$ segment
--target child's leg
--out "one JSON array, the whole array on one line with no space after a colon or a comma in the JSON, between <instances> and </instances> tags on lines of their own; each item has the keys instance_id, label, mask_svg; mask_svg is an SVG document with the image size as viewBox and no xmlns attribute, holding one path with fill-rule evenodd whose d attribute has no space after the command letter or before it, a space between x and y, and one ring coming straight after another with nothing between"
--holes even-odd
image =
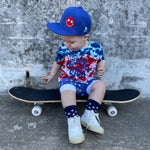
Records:
<instances>
[{"instance_id":1,"label":"child's leg","mask_svg":"<svg viewBox=\"0 0 150 150\"><path fill-rule=\"evenodd\" d=\"M68 130L69 142L73 144L77 144L83 142L85 139L84 135L82 131L81 123L80 122L80 118L77 113L76 100L76 90L74 85L66 83L68 84L63 84L60 88L62 104L63 107L66 115L67 116Z\"/></svg>"},{"instance_id":2,"label":"child's leg","mask_svg":"<svg viewBox=\"0 0 150 150\"><path fill-rule=\"evenodd\" d=\"M106 87L104 82L102 81L97 81L92 85L91 90L89 97L89 99L93 99L94 100L100 104L102 103L104 96L104 95L106 91Z\"/></svg>"},{"instance_id":3,"label":"child's leg","mask_svg":"<svg viewBox=\"0 0 150 150\"><path fill-rule=\"evenodd\" d=\"M92 131L95 132L102 134L104 134L104 130L100 125L99 116L97 112L99 108L101 103L102 103L106 89L106 87L104 83L105 82L100 81L96 81L95 84L94 82L90 88L90 93L88 103L85 111L81 118L81 122L83 126L88 127L86 128Z\"/></svg>"},{"instance_id":4,"label":"child's leg","mask_svg":"<svg viewBox=\"0 0 150 150\"><path fill-rule=\"evenodd\" d=\"M71 105L76 105L76 95L75 91L70 90L66 90L62 92L61 93L61 99L63 108L64 108Z\"/></svg>"},{"instance_id":5,"label":"child's leg","mask_svg":"<svg viewBox=\"0 0 150 150\"><path fill-rule=\"evenodd\" d=\"M77 114L76 99L76 89L74 85L70 84L66 83L68 84L64 84L60 87L61 99L62 105L64 109L65 113L67 117L68 118L73 117L79 115Z\"/></svg>"},{"instance_id":6,"label":"child's leg","mask_svg":"<svg viewBox=\"0 0 150 150\"><path fill-rule=\"evenodd\" d=\"M61 93L61 98L63 109L64 107L65 114L67 117L68 118L75 117L73 116L78 116L76 102L76 96L74 91L68 90L66 90Z\"/></svg>"}]
</instances>

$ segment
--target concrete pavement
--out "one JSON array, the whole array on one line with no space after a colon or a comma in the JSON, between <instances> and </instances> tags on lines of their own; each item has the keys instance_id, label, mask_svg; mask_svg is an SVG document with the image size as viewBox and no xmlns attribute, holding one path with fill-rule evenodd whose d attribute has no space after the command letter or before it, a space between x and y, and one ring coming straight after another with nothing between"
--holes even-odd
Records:
<instances>
[{"instance_id":1,"label":"concrete pavement","mask_svg":"<svg viewBox=\"0 0 150 150\"><path fill-rule=\"evenodd\" d=\"M150 100L146 98L141 98L138 100L131 103L121 104L115 104L118 109L118 114L116 117L112 118L107 115L104 109L99 111L102 124L105 130L105 135L99 135L91 132L83 128L86 139L84 143L77 145L73 145L68 142L67 131L67 125L65 116L61 104L44 104L44 110L41 116L37 117L32 116L31 112L32 104L29 104L12 99L9 95L1 95L0 98L0 150L71 150L69 149L76 150L114 150L150 150ZM83 112L85 107L85 103L78 103L78 108L80 116Z\"/></svg>"}]
</instances>

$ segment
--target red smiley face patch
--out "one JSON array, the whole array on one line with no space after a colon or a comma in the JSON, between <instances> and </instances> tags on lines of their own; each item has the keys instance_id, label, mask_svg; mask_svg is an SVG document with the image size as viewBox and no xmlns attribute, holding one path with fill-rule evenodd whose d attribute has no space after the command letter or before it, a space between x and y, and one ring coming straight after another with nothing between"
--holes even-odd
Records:
<instances>
[{"instance_id":1,"label":"red smiley face patch","mask_svg":"<svg viewBox=\"0 0 150 150\"><path fill-rule=\"evenodd\" d=\"M74 18L70 17L67 17L65 23L68 28L72 28L75 24L75 22Z\"/></svg>"}]
</instances>

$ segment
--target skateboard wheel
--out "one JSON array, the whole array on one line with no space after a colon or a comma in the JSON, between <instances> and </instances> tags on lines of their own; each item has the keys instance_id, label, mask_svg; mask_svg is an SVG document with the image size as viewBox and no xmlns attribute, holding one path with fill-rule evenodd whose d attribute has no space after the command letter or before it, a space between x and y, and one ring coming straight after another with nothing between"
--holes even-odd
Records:
<instances>
[{"instance_id":1,"label":"skateboard wheel","mask_svg":"<svg viewBox=\"0 0 150 150\"><path fill-rule=\"evenodd\" d=\"M118 111L117 110L114 106L110 106L109 108L108 106L107 112L110 117L115 117L116 116Z\"/></svg>"},{"instance_id":2,"label":"skateboard wheel","mask_svg":"<svg viewBox=\"0 0 150 150\"><path fill-rule=\"evenodd\" d=\"M39 106L34 106L32 110L32 115L36 116L40 116L42 112L42 108Z\"/></svg>"}]
</instances>

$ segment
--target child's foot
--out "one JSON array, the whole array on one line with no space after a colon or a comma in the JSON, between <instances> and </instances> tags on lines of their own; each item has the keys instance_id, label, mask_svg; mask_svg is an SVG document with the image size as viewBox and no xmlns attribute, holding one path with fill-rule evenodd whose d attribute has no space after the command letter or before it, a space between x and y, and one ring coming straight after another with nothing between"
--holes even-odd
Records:
<instances>
[{"instance_id":1,"label":"child's foot","mask_svg":"<svg viewBox=\"0 0 150 150\"><path fill-rule=\"evenodd\" d=\"M85 110L84 113L81 118L81 124L89 130L100 134L104 134L104 130L100 125L100 123L99 114L94 112L93 110Z\"/></svg>"},{"instance_id":2,"label":"child's foot","mask_svg":"<svg viewBox=\"0 0 150 150\"><path fill-rule=\"evenodd\" d=\"M82 131L82 129L80 121L80 117L79 116L76 116L68 118L68 130L69 142L73 144L77 144L82 143L85 139L85 137Z\"/></svg>"}]
</instances>

